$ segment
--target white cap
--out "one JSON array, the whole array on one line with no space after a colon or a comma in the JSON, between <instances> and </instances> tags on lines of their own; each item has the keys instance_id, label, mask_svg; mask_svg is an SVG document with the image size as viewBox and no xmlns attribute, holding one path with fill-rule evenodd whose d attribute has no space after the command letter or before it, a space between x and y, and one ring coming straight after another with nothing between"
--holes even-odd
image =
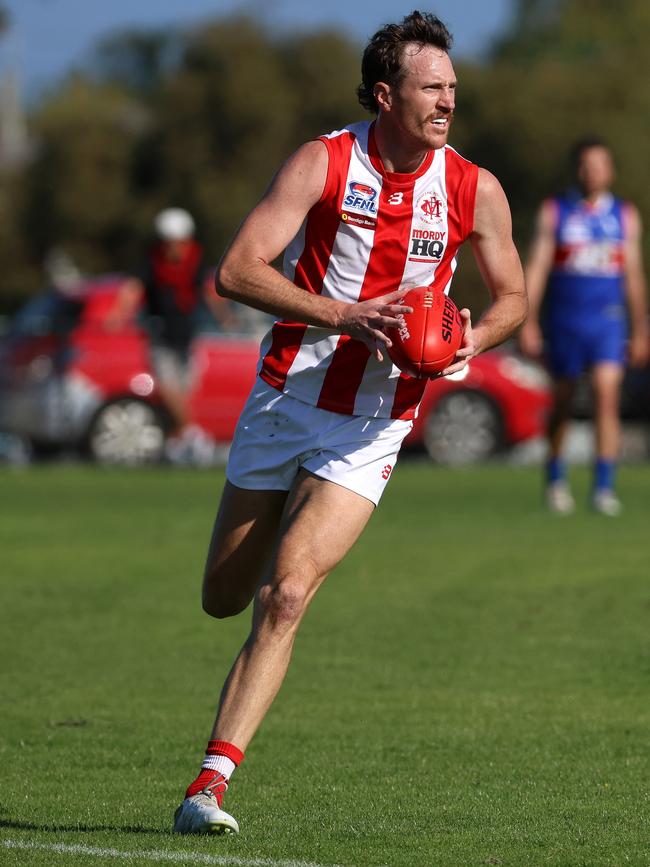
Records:
<instances>
[{"instance_id":1,"label":"white cap","mask_svg":"<svg viewBox=\"0 0 650 867\"><path fill-rule=\"evenodd\" d=\"M195 225L193 218L188 212L180 208L169 208L160 212L154 219L154 226L157 233L162 240L169 241L175 241L186 240L190 238L194 235Z\"/></svg>"}]
</instances>

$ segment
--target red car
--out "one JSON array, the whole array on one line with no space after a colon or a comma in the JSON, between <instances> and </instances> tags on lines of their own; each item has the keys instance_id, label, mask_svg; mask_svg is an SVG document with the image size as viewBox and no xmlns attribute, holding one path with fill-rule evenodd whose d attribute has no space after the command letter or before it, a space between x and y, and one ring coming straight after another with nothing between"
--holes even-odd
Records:
<instances>
[{"instance_id":1,"label":"red car","mask_svg":"<svg viewBox=\"0 0 650 867\"><path fill-rule=\"evenodd\" d=\"M551 406L550 381L543 368L505 348L499 348L478 356L460 373L431 381L426 390L413 430L406 441L406 445L422 444L432 459L439 463L453 465L479 462L515 445L543 435L547 416Z\"/></svg>"},{"instance_id":2,"label":"red car","mask_svg":"<svg viewBox=\"0 0 650 867\"><path fill-rule=\"evenodd\" d=\"M150 366L148 335L136 320L120 331L108 330L105 320L124 278L113 276L89 282L72 296L51 291L28 304L17 316L0 346L0 431L19 436L38 449L62 448L88 452L95 460L108 463L142 464L163 459L170 424ZM476 358L462 374L431 382L406 446L425 447L434 460L452 465L481 460L507 447L541 434L549 402L547 378L540 367L501 349ZM190 401L192 420L217 444L229 443L239 414L255 378L260 337L205 333L194 339L190 362Z\"/></svg>"},{"instance_id":3,"label":"red car","mask_svg":"<svg viewBox=\"0 0 650 867\"><path fill-rule=\"evenodd\" d=\"M20 437L38 452L59 449L87 450L96 460L135 463L159 459L163 453L166 431L166 421L150 369L147 337L135 321L118 331L109 330L105 322L124 278L113 276L86 283L73 293L48 292L32 300L18 313L0 344L0 430Z\"/></svg>"}]
</instances>

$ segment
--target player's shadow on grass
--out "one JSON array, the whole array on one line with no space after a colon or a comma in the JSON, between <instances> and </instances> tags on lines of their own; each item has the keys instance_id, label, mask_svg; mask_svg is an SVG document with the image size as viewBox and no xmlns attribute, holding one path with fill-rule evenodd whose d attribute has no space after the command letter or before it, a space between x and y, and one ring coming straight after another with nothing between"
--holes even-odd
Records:
<instances>
[{"instance_id":1,"label":"player's shadow on grass","mask_svg":"<svg viewBox=\"0 0 650 867\"><path fill-rule=\"evenodd\" d=\"M43 824L0 818L0 829L4 828L18 830L48 832L65 832L70 833L79 832L83 833L100 832L113 832L163 835L166 832L158 828L151 828L134 825L113 826L109 825L93 825L79 824L75 825L53 824Z\"/></svg>"}]
</instances>

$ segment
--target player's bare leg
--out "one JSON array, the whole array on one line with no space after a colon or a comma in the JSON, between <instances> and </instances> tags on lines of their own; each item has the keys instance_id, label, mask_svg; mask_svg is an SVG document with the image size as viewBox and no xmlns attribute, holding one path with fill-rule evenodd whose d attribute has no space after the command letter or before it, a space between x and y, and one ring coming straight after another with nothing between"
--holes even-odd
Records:
<instances>
[{"instance_id":1,"label":"player's bare leg","mask_svg":"<svg viewBox=\"0 0 650 867\"><path fill-rule=\"evenodd\" d=\"M271 704L285 676L298 626L314 594L326 576L342 559L360 535L375 507L369 500L336 484L314 477L302 471L286 502L277 552L267 578L256 593L252 629L230 673L223 690L212 737L236 744L241 750L245 749Z\"/></svg>"},{"instance_id":2,"label":"player's bare leg","mask_svg":"<svg viewBox=\"0 0 650 867\"><path fill-rule=\"evenodd\" d=\"M277 533L287 495L285 491L263 491L245 490L226 482L211 539L204 573L203 590L203 606L206 612L216 617L227 617L239 613L250 603L269 562L277 540ZM238 833L237 821L222 809L223 796L227 788L230 775L242 757L241 751L232 743L216 744L212 740L209 745L220 748L217 755L211 759L188 789L184 800L174 815L174 831L181 833L221 834Z\"/></svg>"},{"instance_id":3,"label":"player's bare leg","mask_svg":"<svg viewBox=\"0 0 650 867\"><path fill-rule=\"evenodd\" d=\"M175 816L175 830L181 833L237 833L237 821L220 808L230 775L243 756L243 752L266 713L286 674L297 629L310 601L329 571L340 561L357 539L375 507L372 502L342 487L301 471L290 493L244 491L227 484L210 546L204 582L204 609L220 618L244 609L255 591L252 631L237 658L222 691L219 709L201 773L190 787ZM270 564L259 587L260 576L266 563Z\"/></svg>"},{"instance_id":4,"label":"player's bare leg","mask_svg":"<svg viewBox=\"0 0 650 867\"><path fill-rule=\"evenodd\" d=\"M563 449L570 423L571 406L576 384L574 379L563 378L555 381L553 388L553 406L548 423L548 433L549 453L547 467L546 501L549 509L557 514L569 514L576 507L566 479L564 465L562 461Z\"/></svg>"},{"instance_id":5,"label":"player's bare leg","mask_svg":"<svg viewBox=\"0 0 650 867\"><path fill-rule=\"evenodd\" d=\"M266 490L262 491L240 489L227 481L224 488L209 547L204 573L202 597L205 612L217 618L233 616L245 609L252 600L277 541L277 533L287 497L287 491Z\"/></svg>"},{"instance_id":6,"label":"player's bare leg","mask_svg":"<svg viewBox=\"0 0 650 867\"><path fill-rule=\"evenodd\" d=\"M597 511L609 516L619 515L622 507L614 491L614 473L620 450L621 431L620 414L620 393L623 374L623 369L620 364L612 362L603 362L594 366L591 379L594 397L596 440L596 461L594 471L594 487L592 504Z\"/></svg>"},{"instance_id":7,"label":"player's bare leg","mask_svg":"<svg viewBox=\"0 0 650 867\"><path fill-rule=\"evenodd\" d=\"M620 392L623 374L621 365L614 363L601 363L593 367L592 376L592 385L594 397L595 411L596 453L599 458L615 461L619 458L621 428L619 412L620 400Z\"/></svg>"},{"instance_id":8,"label":"player's bare leg","mask_svg":"<svg viewBox=\"0 0 650 867\"><path fill-rule=\"evenodd\" d=\"M570 423L571 405L575 391L576 383L574 379L563 379L556 380L553 387L553 405L548 424L548 436L550 456L556 458L561 456L564 444Z\"/></svg>"}]
</instances>

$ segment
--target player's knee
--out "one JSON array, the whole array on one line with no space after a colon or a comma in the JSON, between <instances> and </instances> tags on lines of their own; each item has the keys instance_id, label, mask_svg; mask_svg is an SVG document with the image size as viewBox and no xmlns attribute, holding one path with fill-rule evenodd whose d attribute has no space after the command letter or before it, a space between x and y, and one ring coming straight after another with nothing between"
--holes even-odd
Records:
<instances>
[{"instance_id":1,"label":"player's knee","mask_svg":"<svg viewBox=\"0 0 650 867\"><path fill-rule=\"evenodd\" d=\"M271 628L283 630L297 626L303 615L307 605L307 586L302 577L304 576L288 573L279 582L263 586L259 592L259 602L264 619Z\"/></svg>"}]
</instances>

